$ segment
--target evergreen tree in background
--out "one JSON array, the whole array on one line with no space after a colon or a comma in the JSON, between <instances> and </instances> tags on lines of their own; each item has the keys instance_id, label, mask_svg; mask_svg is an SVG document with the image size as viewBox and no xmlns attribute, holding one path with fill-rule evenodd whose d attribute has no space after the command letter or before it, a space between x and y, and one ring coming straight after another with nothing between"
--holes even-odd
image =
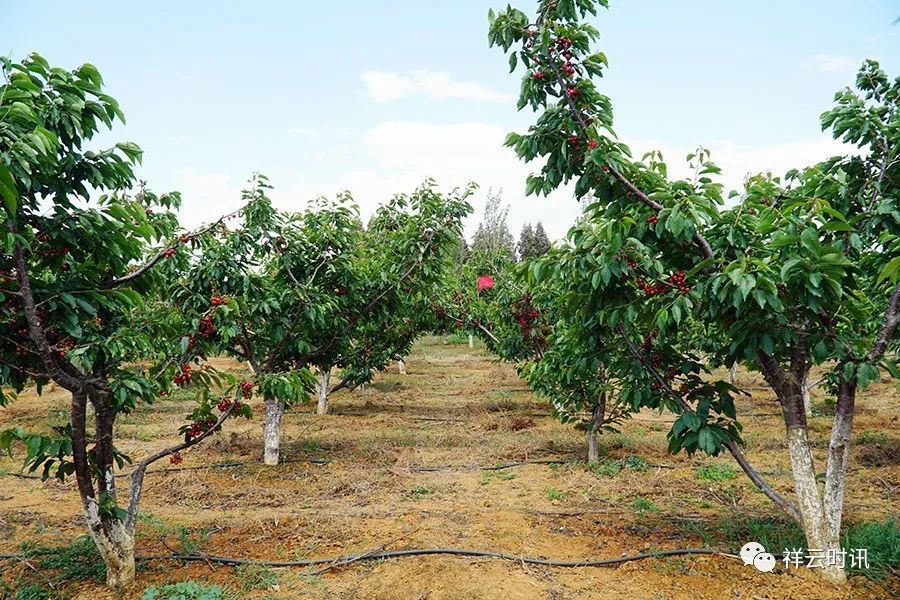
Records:
<instances>
[{"instance_id":1,"label":"evergreen tree in background","mask_svg":"<svg viewBox=\"0 0 900 600\"><path fill-rule=\"evenodd\" d=\"M517 249L520 260L533 257L534 236L534 231L530 223L525 223L520 234L519 241L517 245Z\"/></svg>"},{"instance_id":2,"label":"evergreen tree in background","mask_svg":"<svg viewBox=\"0 0 900 600\"><path fill-rule=\"evenodd\" d=\"M509 206L501 206L501 194L488 192L483 220L479 225L473 238L471 249L472 253L501 250L508 256L511 261L515 261L515 241L508 227L507 221Z\"/></svg>"},{"instance_id":3,"label":"evergreen tree in background","mask_svg":"<svg viewBox=\"0 0 900 600\"><path fill-rule=\"evenodd\" d=\"M540 221L536 225L534 231L534 244L537 257L545 254L551 249L551 243Z\"/></svg>"},{"instance_id":4,"label":"evergreen tree in background","mask_svg":"<svg viewBox=\"0 0 900 600\"><path fill-rule=\"evenodd\" d=\"M530 223L524 224L517 247L520 261L529 258L533 258L541 256L548 252L551 246L549 239L541 223L539 221L534 228Z\"/></svg>"}]
</instances>

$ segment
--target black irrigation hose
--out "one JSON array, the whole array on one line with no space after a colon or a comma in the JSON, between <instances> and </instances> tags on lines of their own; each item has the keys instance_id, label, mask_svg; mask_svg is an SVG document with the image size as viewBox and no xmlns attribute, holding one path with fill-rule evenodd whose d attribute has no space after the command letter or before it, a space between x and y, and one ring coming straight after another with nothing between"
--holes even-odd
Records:
<instances>
[{"instance_id":1,"label":"black irrigation hose","mask_svg":"<svg viewBox=\"0 0 900 600\"><path fill-rule=\"evenodd\" d=\"M530 465L547 465L580 464L582 461L572 460L550 459L548 460L533 460L521 461L492 465L464 465L456 466L452 465L434 466L411 466L407 469L412 472L441 472L464 471L491 471ZM264 464L259 460L247 460L194 466L165 468L148 470L147 473L161 473L224 468L231 468L255 464ZM325 466L333 461L326 459L284 459L280 464L305 462ZM38 476L12 472L0 472L0 476L5 476L39 480L43 478ZM652 468L675 469L678 465L647 463L647 467ZM116 477L130 477L131 473L116 474Z\"/></svg>"},{"instance_id":2,"label":"black irrigation hose","mask_svg":"<svg viewBox=\"0 0 900 600\"><path fill-rule=\"evenodd\" d=\"M429 467L430 466L412 466L408 469L413 472L433 472L456 471L491 471L530 465L555 465L572 464L570 465L584 464L583 461L573 460L530 460L502 464L482 466L477 465L467 466L453 466L453 465ZM673 469L678 468L683 465L660 464L654 463L646 463L646 467L650 468Z\"/></svg>"},{"instance_id":3,"label":"black irrigation hose","mask_svg":"<svg viewBox=\"0 0 900 600\"><path fill-rule=\"evenodd\" d=\"M262 460L248 460L246 461L236 461L204 465L181 467L172 467L157 469L150 469L145 473L161 473L187 471L221 468L231 468L255 464L263 464ZM320 465L326 465L333 461L326 459L283 459L280 464L304 462ZM0 476L6 476L38 480L43 479L39 476L12 472L0 472ZM121 473L114 476L118 478L130 477L133 473Z\"/></svg>"},{"instance_id":4,"label":"black irrigation hose","mask_svg":"<svg viewBox=\"0 0 900 600\"><path fill-rule=\"evenodd\" d=\"M234 566L252 564L268 567L305 567L328 564L337 567L349 564L354 562L427 555L444 555L494 558L526 564L566 568L611 566L644 559L688 555L714 555L737 559L736 555L707 548L684 548L641 553L613 558L575 561L544 559L497 552L462 548L437 547L429 548L369 552L326 558L295 560L291 561L272 561L235 558L201 554L136 556L137 561L169 560L214 563ZM25 558L25 556L17 554L0 554L0 560Z\"/></svg>"},{"instance_id":5,"label":"black irrigation hose","mask_svg":"<svg viewBox=\"0 0 900 600\"><path fill-rule=\"evenodd\" d=\"M529 465L541 465L574 464L574 461L562 460L533 460L529 461L523 461L494 465L481 466L477 465L469 466L455 466L451 465L441 466L412 466L407 469L413 472L432 472L455 471L490 471Z\"/></svg>"}]
</instances>

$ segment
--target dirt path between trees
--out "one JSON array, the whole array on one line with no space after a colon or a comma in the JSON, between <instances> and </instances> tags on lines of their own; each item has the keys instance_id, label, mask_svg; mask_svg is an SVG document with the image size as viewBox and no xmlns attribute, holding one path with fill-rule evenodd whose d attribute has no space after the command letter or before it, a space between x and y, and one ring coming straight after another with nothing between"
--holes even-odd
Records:
<instances>
[{"instance_id":1,"label":"dirt path between trees","mask_svg":"<svg viewBox=\"0 0 900 600\"><path fill-rule=\"evenodd\" d=\"M429 338L420 341L406 362L407 376L390 370L365 389L333 395L331 416L318 417L312 404L292 408L286 416L284 455L297 461L270 468L251 463L220 469L192 469L147 475L138 534L139 555L194 551L244 558L284 560L420 547L459 547L565 560L601 559L658 549L711 546L723 549L740 547L741 536L761 531L777 540L791 537L775 509L740 473L729 476L730 460L666 454L667 415L646 413L601 440L604 461L594 470L584 466L584 435L550 418L545 403L531 394L510 365L498 363L480 349ZM190 580L221 585L243 598L552 599L585 598L620 599L831 598L890 598L900 592L896 579L875 584L856 575L845 590L834 589L805 568L766 574L724 557L696 556L645 560L616 567L563 569L468 557L429 556L355 563L316 575L300 569L265 570L157 561L144 564L129 598L139 598L147 586ZM845 518L850 524L900 515L900 436L896 386L881 383L861 394ZM74 482L41 482L0 476L0 552L15 552L25 542L61 547L83 534ZM790 492L788 461L776 405L757 374L740 373L738 383L755 391L753 397L739 402L739 413L755 414L744 421L748 455L779 491ZM119 420L120 450L138 459L172 441L192 401L178 395ZM261 405L255 404L255 420L230 422L222 434L184 455L186 468L261 457ZM66 422L66 397L51 390L40 398L29 392L0 412L0 428L16 425L38 428ZM74 580L61 587L66 597L98 599L112 597L99 583ZM818 417L811 421L819 467L822 471L830 418ZM35 575L27 565L0 563L6 588ZM563 461L486 470L472 467L532 461ZM2 458L0 471L18 471L19 459ZM820 391L813 396L818 410L828 410ZM697 470L704 466L717 475L701 478ZM220 366L238 371L241 366L220 360Z\"/></svg>"}]
</instances>

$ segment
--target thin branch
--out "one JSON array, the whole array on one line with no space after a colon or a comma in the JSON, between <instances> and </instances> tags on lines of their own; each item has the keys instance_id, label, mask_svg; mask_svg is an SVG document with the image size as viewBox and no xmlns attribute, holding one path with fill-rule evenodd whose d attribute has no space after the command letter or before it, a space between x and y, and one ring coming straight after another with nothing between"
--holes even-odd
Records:
<instances>
[{"instance_id":1,"label":"thin branch","mask_svg":"<svg viewBox=\"0 0 900 600\"><path fill-rule=\"evenodd\" d=\"M176 249L181 242L173 243L158 251L157 254L144 264L128 274L105 283L104 288L113 288L130 282L138 278L148 271L165 258L170 250ZM200 236L214 229L224 223L225 220L243 211L251 203L248 203L236 211L220 217L215 221L192 232L183 235L182 237L186 237L192 239Z\"/></svg>"},{"instance_id":2,"label":"thin branch","mask_svg":"<svg viewBox=\"0 0 900 600\"><path fill-rule=\"evenodd\" d=\"M500 341L492 332L479 322L475 322L474 326L485 335L494 343L499 345ZM464 320L458 317L451 315L446 315L453 320L460 324L465 324Z\"/></svg>"},{"instance_id":3,"label":"thin branch","mask_svg":"<svg viewBox=\"0 0 900 600\"><path fill-rule=\"evenodd\" d=\"M140 461L132 472L132 479L130 499L126 519L126 526L130 531L134 526L144 478L147 468L153 463L161 459L194 446L217 431L237 407L239 401L235 400L219 418L214 425L196 437L176 445L164 449Z\"/></svg>"},{"instance_id":4,"label":"thin branch","mask_svg":"<svg viewBox=\"0 0 900 600\"><path fill-rule=\"evenodd\" d=\"M800 521L800 513L796 504L773 489L752 466L734 441L730 440L724 444L744 472L759 489L776 504L786 511L795 520ZM682 410L687 411L692 410L680 394L676 392L651 364L647 362L635 343L630 337L623 324L619 322L617 329L624 339L630 351L635 357L651 375L656 383L670 395L681 406Z\"/></svg>"},{"instance_id":5,"label":"thin branch","mask_svg":"<svg viewBox=\"0 0 900 600\"><path fill-rule=\"evenodd\" d=\"M890 298L882 320L882 324L879 330L872 348L866 358L867 362L872 363L878 360L883 356L900 320L900 282L895 287L895 289Z\"/></svg>"}]
</instances>

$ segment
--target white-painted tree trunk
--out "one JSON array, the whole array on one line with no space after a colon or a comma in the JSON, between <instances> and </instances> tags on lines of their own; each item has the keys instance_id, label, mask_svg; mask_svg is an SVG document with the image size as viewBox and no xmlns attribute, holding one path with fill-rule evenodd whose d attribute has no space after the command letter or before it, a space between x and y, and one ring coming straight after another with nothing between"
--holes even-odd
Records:
<instances>
[{"instance_id":1,"label":"white-painted tree trunk","mask_svg":"<svg viewBox=\"0 0 900 600\"><path fill-rule=\"evenodd\" d=\"M321 373L320 384L319 382L317 393L318 399L317 410L317 414L324 415L328 413L328 401L330 390L330 369L324 369Z\"/></svg>"},{"instance_id":2,"label":"white-painted tree trunk","mask_svg":"<svg viewBox=\"0 0 900 600\"><path fill-rule=\"evenodd\" d=\"M285 407L283 402L276 399L265 399L265 406L264 437L264 464L269 465L277 465L279 461L282 421Z\"/></svg>"},{"instance_id":3,"label":"white-painted tree trunk","mask_svg":"<svg viewBox=\"0 0 900 600\"><path fill-rule=\"evenodd\" d=\"M808 550L816 550L826 554L830 550L839 550L839 530L833 531L826 517L826 507L816 481L814 466L806 429L801 427L792 427L787 430L787 444L793 475L798 506L801 514L802 526L807 540ZM844 582L846 578L843 568L839 565L826 565L822 568L822 574L829 580L837 583ZM843 506L834 506L839 512Z\"/></svg>"},{"instance_id":4,"label":"white-painted tree trunk","mask_svg":"<svg viewBox=\"0 0 900 600\"><path fill-rule=\"evenodd\" d=\"M602 404L597 404L592 411L592 421L587 433L588 441L588 463L595 463L599 461L598 435L604 416L603 412L605 408Z\"/></svg>"},{"instance_id":5,"label":"white-painted tree trunk","mask_svg":"<svg viewBox=\"0 0 900 600\"><path fill-rule=\"evenodd\" d=\"M808 371L804 376L801 382L802 396L803 400L804 412L807 418L812 417L811 392L810 394L811 387L809 383Z\"/></svg>"},{"instance_id":6,"label":"white-painted tree trunk","mask_svg":"<svg viewBox=\"0 0 900 600\"><path fill-rule=\"evenodd\" d=\"M473 334L469 334L468 337L468 344L470 348L474 348L474 338Z\"/></svg>"},{"instance_id":7,"label":"white-painted tree trunk","mask_svg":"<svg viewBox=\"0 0 900 600\"><path fill-rule=\"evenodd\" d=\"M733 363L729 368L728 375L728 382L733 385L735 384L736 376L736 368L737 364Z\"/></svg>"},{"instance_id":8,"label":"white-painted tree trunk","mask_svg":"<svg viewBox=\"0 0 900 600\"><path fill-rule=\"evenodd\" d=\"M105 528L99 512L99 506L93 498L86 498L84 514L90 534L106 566L107 575L106 582L111 589L118 591L134 582L135 576L135 548L133 531L127 527L125 521L108 519Z\"/></svg>"},{"instance_id":9,"label":"white-painted tree trunk","mask_svg":"<svg viewBox=\"0 0 900 600\"><path fill-rule=\"evenodd\" d=\"M397 359L398 370L401 375L407 375L405 361L401 358Z\"/></svg>"},{"instance_id":10,"label":"white-painted tree trunk","mask_svg":"<svg viewBox=\"0 0 900 600\"><path fill-rule=\"evenodd\" d=\"M597 430L591 428L588 432L588 463L597 463L599 459L598 439Z\"/></svg>"}]
</instances>

